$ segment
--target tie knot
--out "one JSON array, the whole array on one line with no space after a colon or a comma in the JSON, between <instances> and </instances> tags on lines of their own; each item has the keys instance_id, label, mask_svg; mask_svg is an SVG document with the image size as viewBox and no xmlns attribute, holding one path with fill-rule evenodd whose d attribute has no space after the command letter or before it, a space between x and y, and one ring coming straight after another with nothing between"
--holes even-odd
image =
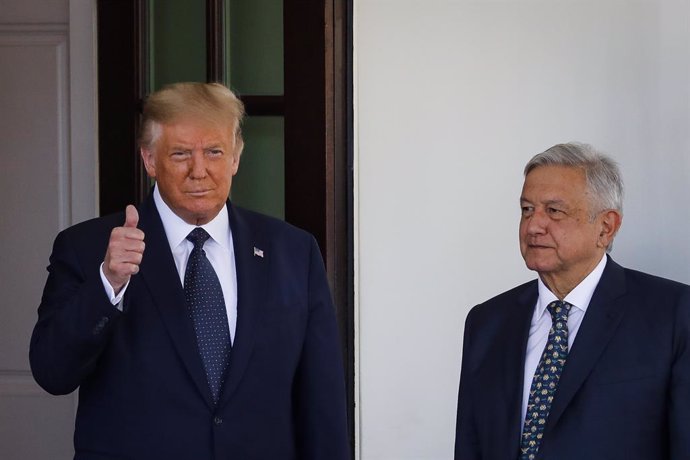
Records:
<instances>
[{"instance_id":1,"label":"tie knot","mask_svg":"<svg viewBox=\"0 0 690 460\"><path fill-rule=\"evenodd\" d=\"M572 305L566 302L560 301L554 301L547 306L547 310L548 310L552 318L553 322L567 320Z\"/></svg>"},{"instance_id":2,"label":"tie knot","mask_svg":"<svg viewBox=\"0 0 690 460\"><path fill-rule=\"evenodd\" d=\"M202 227L198 227L193 230L187 235L186 239L190 241L194 244L194 247L199 249L203 248L204 243L211 237Z\"/></svg>"}]
</instances>

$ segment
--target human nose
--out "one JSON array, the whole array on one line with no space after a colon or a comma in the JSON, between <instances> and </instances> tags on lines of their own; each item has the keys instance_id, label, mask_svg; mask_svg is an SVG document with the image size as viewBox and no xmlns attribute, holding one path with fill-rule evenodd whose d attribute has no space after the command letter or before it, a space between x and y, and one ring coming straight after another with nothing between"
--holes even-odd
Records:
<instances>
[{"instance_id":1,"label":"human nose","mask_svg":"<svg viewBox=\"0 0 690 460\"><path fill-rule=\"evenodd\" d=\"M207 169L206 166L206 160L205 156L203 152L194 152L191 157L190 170L189 174L191 178L196 179L200 179L205 178Z\"/></svg>"},{"instance_id":2,"label":"human nose","mask_svg":"<svg viewBox=\"0 0 690 460\"><path fill-rule=\"evenodd\" d=\"M548 222L548 218L542 210L535 209L532 215L527 219L526 226L527 233L530 235L536 235L545 233Z\"/></svg>"}]
</instances>

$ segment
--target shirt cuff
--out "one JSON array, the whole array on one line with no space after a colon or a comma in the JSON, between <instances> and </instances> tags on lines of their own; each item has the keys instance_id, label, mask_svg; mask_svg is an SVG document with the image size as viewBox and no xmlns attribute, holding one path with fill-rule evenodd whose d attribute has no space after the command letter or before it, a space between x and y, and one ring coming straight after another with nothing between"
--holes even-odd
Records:
<instances>
[{"instance_id":1,"label":"shirt cuff","mask_svg":"<svg viewBox=\"0 0 690 460\"><path fill-rule=\"evenodd\" d=\"M107 295L110 300L111 304L117 308L118 310L123 311L123 299L124 295L129 283L129 281L126 283L117 295L115 294L114 289L109 282L106 277L103 270L103 263L102 263L99 270L101 279Z\"/></svg>"}]
</instances>

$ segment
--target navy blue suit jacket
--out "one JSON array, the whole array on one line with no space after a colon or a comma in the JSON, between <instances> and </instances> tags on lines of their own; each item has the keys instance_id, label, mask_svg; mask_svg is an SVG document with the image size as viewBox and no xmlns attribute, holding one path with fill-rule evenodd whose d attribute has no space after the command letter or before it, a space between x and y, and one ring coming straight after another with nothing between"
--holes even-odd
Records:
<instances>
[{"instance_id":1,"label":"navy blue suit jacket","mask_svg":"<svg viewBox=\"0 0 690 460\"><path fill-rule=\"evenodd\" d=\"M152 198L141 206L139 226L144 232L146 247L139 273L132 277L124 298L123 313L111 305L105 293L99 273L111 230L124 222L124 213L88 221L61 232L55 240L47 281L31 343L30 360L35 380L51 394L66 394L80 388L75 434L76 459L245 459L249 460L306 459L340 460L349 459L343 370L335 314L320 253L313 236L283 222L227 204L234 245L238 290L237 328L227 375L218 406L214 406L197 347L182 288L164 230ZM254 247L263 250L263 258L254 254Z\"/></svg>"},{"instance_id":2,"label":"navy blue suit jacket","mask_svg":"<svg viewBox=\"0 0 690 460\"><path fill-rule=\"evenodd\" d=\"M556 392L537 460L690 460L690 286L624 268L609 259L569 354ZM521 413L525 352L532 314L538 295L536 280L508 291L472 309L466 320L456 433L455 460L509 460L517 458L522 424Z\"/></svg>"}]
</instances>

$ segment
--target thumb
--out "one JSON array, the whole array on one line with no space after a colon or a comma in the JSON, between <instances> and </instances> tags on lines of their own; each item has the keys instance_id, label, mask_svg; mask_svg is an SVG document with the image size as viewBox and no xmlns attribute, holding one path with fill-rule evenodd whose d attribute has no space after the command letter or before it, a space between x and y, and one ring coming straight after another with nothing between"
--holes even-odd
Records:
<instances>
[{"instance_id":1,"label":"thumb","mask_svg":"<svg viewBox=\"0 0 690 460\"><path fill-rule=\"evenodd\" d=\"M126 216L124 227L136 228L138 224L139 218L138 212L136 208L132 205L128 205L125 212Z\"/></svg>"}]
</instances>

